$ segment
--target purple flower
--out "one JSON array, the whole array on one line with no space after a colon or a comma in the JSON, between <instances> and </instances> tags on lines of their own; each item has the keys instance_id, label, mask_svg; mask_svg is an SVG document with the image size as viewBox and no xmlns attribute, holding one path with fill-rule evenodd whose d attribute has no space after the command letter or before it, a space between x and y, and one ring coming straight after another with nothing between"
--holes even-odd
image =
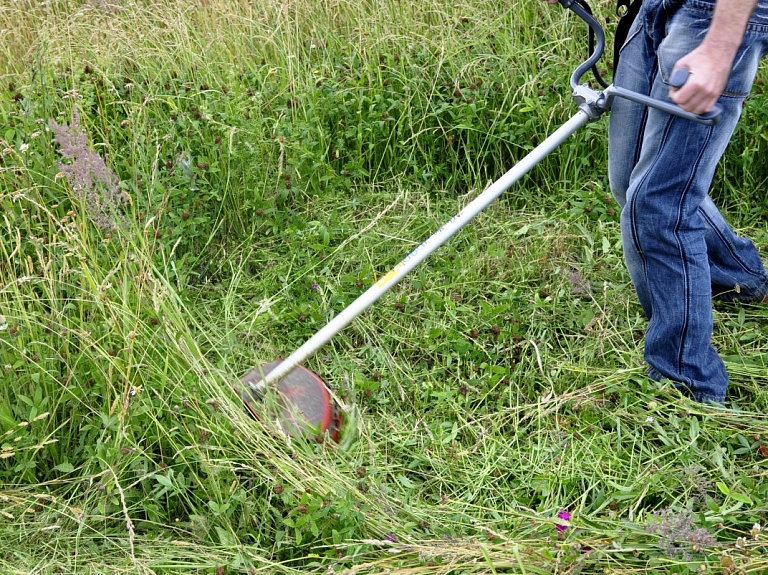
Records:
<instances>
[{"instance_id":1,"label":"purple flower","mask_svg":"<svg viewBox=\"0 0 768 575\"><path fill-rule=\"evenodd\" d=\"M566 521L570 521L571 515L567 510L561 510L557 516L558 518ZM564 532L568 527L568 525L560 524L555 522L555 526L558 532Z\"/></svg>"},{"instance_id":2,"label":"purple flower","mask_svg":"<svg viewBox=\"0 0 768 575\"><path fill-rule=\"evenodd\" d=\"M77 109L73 109L71 124L61 126L50 118L49 127L53 133L55 142L59 145L59 154L68 159L68 163L60 163L59 168L77 197L85 203L86 211L93 222L101 229L114 229L127 224L119 207L129 201L129 195L120 188L120 181L117 175L110 170L103 158L88 145L88 138L80 123L80 119Z\"/></svg>"},{"instance_id":3,"label":"purple flower","mask_svg":"<svg viewBox=\"0 0 768 575\"><path fill-rule=\"evenodd\" d=\"M319 288L319 284L315 283L314 282L311 286L311 288L313 291L317 291Z\"/></svg>"},{"instance_id":4,"label":"purple flower","mask_svg":"<svg viewBox=\"0 0 768 575\"><path fill-rule=\"evenodd\" d=\"M385 541L396 543L398 542L398 538L396 534L392 533L386 534Z\"/></svg>"}]
</instances>

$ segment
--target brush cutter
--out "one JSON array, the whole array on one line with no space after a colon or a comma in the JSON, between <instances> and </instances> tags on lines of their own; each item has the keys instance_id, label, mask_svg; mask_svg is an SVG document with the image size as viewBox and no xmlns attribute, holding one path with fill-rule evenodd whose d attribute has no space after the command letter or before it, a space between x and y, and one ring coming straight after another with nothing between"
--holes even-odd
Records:
<instances>
[{"instance_id":1,"label":"brush cutter","mask_svg":"<svg viewBox=\"0 0 768 575\"><path fill-rule=\"evenodd\" d=\"M704 115L692 114L675 105L605 83L595 67L605 48L605 36L602 28L592 15L588 5L582 0L558 0L563 7L572 11L588 24L590 49L588 59L577 67L570 78L571 89L579 111L500 178L467 205L314 335L284 360L276 360L254 369L241 377L237 390L254 416L270 425L275 425L291 436L305 436L309 433L327 433L337 442L341 422L340 409L322 378L316 373L300 365L424 260L582 126L597 119L610 110L613 99L619 97L703 124L713 125L719 122L721 111L719 107ZM596 91L586 83L579 83L583 75L590 69L604 90ZM688 78L688 70L678 69L669 82L676 87L682 86ZM269 393L272 388L278 393Z\"/></svg>"}]
</instances>

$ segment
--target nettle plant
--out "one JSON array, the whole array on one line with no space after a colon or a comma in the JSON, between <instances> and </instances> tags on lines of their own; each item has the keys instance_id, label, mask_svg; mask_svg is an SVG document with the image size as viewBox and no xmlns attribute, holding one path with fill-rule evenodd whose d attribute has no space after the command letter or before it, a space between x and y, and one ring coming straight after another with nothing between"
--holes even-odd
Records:
<instances>
[{"instance_id":1,"label":"nettle plant","mask_svg":"<svg viewBox=\"0 0 768 575\"><path fill-rule=\"evenodd\" d=\"M590 180L573 192L572 199L568 202L570 214L578 218L585 218L594 221L619 221L620 208L611 194L607 183L599 181Z\"/></svg>"}]
</instances>

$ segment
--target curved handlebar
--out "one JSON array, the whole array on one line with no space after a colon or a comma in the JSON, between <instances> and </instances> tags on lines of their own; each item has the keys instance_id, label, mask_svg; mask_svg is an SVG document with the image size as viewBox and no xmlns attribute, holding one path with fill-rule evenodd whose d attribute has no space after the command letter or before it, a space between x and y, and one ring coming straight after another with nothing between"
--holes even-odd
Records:
<instances>
[{"instance_id":1,"label":"curved handlebar","mask_svg":"<svg viewBox=\"0 0 768 575\"><path fill-rule=\"evenodd\" d=\"M570 79L570 84L573 91L578 85L581 78L588 70L593 69L604 53L605 45L605 35L603 29L598 22L587 9L586 9L576 0L558 0L563 7L572 11L585 21L597 40L597 44L587 60L577 67Z\"/></svg>"},{"instance_id":2,"label":"curved handlebar","mask_svg":"<svg viewBox=\"0 0 768 575\"><path fill-rule=\"evenodd\" d=\"M614 97L621 97L665 112L677 116L710 126L718 124L722 116L722 107L717 103L711 111L700 115L689 112L672 103L656 99L649 96L611 85L605 89L603 95L596 95L588 105L598 110L592 110L591 116L596 117L610 109L611 103ZM605 48L605 35L602 27L596 19L589 13L585 0L557 0L563 7L572 11L587 24L597 40L597 44L594 50L585 61L576 68L570 79L571 88L578 100L582 99L584 87L579 85L582 76L590 69L596 70L595 66L602 56ZM676 70L670 79L670 85L676 88L681 87L687 80L689 76L689 71L681 68Z\"/></svg>"}]
</instances>

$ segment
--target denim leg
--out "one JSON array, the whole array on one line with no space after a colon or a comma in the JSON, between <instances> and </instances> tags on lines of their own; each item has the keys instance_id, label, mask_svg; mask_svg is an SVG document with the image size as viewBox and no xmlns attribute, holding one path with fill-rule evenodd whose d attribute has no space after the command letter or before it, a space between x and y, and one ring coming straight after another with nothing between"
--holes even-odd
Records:
<instances>
[{"instance_id":1,"label":"denim leg","mask_svg":"<svg viewBox=\"0 0 768 575\"><path fill-rule=\"evenodd\" d=\"M626 264L649 322L644 353L652 378L670 378L700 401L723 402L728 381L724 365L711 343L713 324L711 300L714 288L722 298L760 299L768 288L768 276L752 243L733 232L707 195L716 166L725 149L740 115L743 99L749 91L766 41L749 32L736 58L734 70L720 104L725 109L720 125L709 127L620 100L614 101L609 134L609 174L613 191L622 209L621 225ZM615 84L668 100L667 80L675 62L697 46L709 26L711 10L702 9L703 3L689 2L684 6L652 0L642 9L623 51Z\"/></svg>"},{"instance_id":2,"label":"denim leg","mask_svg":"<svg viewBox=\"0 0 768 575\"><path fill-rule=\"evenodd\" d=\"M708 156L705 152L714 145L713 127L690 128L690 123L651 109L646 126L646 139L641 160L641 176L630 186L621 219L622 235L625 249L630 251L634 269L632 273L633 281L646 300L643 304L649 320L645 346L645 357L655 378L667 377L686 386L701 400L723 401L728 381L724 365L711 343L713 326L711 281L704 226L697 210L707 192L702 187L701 172L705 171ZM679 157L679 162L670 163L664 158L676 154L682 147L695 153Z\"/></svg>"},{"instance_id":3,"label":"denim leg","mask_svg":"<svg viewBox=\"0 0 768 575\"><path fill-rule=\"evenodd\" d=\"M762 301L768 292L768 272L765 268L758 252L752 241L736 234L725 220L711 199L707 197L698 210L706 229L706 240L711 273L712 290L716 298L725 301L738 301L747 302Z\"/></svg>"}]
</instances>

